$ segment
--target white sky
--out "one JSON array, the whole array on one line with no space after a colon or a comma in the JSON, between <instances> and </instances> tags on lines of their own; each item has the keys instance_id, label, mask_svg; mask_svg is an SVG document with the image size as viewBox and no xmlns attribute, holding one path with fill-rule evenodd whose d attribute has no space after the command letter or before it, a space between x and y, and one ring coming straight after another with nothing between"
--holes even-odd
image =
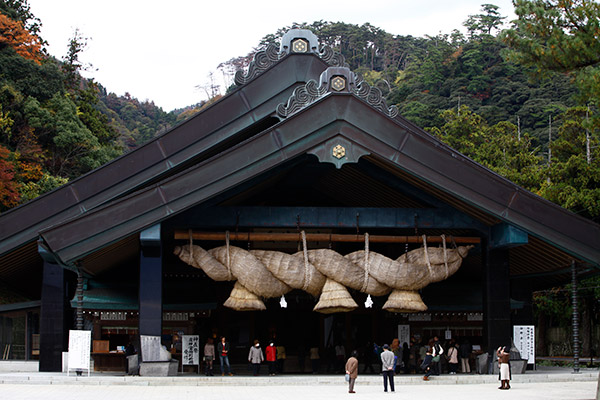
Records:
<instances>
[{"instance_id":1,"label":"white sky","mask_svg":"<svg viewBox=\"0 0 600 400\"><path fill-rule=\"evenodd\" d=\"M207 84L210 71L218 73L216 68L219 63L249 53L263 36L296 22L332 21L362 25L367 22L394 35L424 36L450 32L454 29L463 29L462 24L469 16L480 12L481 4L491 3L499 6L501 15L515 18L511 0L351 0L247 1L137 0L29 0L31 11L43 23L41 35L48 43L48 52L60 59L66 54L68 42L77 27L90 40L80 60L93 65L94 70L83 75L93 78L110 91L122 96L126 91L141 101L150 99L166 111L194 104L206 98L206 94L195 86Z\"/></svg>"}]
</instances>

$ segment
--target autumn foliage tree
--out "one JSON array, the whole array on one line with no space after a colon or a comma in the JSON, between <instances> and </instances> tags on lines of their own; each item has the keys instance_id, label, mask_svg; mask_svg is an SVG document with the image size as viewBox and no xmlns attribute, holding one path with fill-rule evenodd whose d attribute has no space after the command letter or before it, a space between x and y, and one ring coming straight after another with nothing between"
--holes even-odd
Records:
<instances>
[{"instance_id":1,"label":"autumn foliage tree","mask_svg":"<svg viewBox=\"0 0 600 400\"><path fill-rule=\"evenodd\" d=\"M18 185L14 179L15 173L13 164L9 160L10 154L11 152L5 147L0 145L0 209L5 209L16 206L19 202L20 197L18 190Z\"/></svg>"},{"instance_id":2,"label":"autumn foliage tree","mask_svg":"<svg viewBox=\"0 0 600 400\"><path fill-rule=\"evenodd\" d=\"M42 46L40 38L38 36L31 33L24 27L22 21L15 21L0 12L0 49L4 47L10 47L14 49L16 53L27 59L32 60L39 64L41 63L41 52Z\"/></svg>"}]
</instances>

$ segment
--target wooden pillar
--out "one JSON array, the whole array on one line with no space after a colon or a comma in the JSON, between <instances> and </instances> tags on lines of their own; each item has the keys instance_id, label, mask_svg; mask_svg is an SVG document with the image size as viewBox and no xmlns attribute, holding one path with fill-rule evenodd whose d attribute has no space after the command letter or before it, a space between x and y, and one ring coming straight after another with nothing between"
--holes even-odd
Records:
<instances>
[{"instance_id":1,"label":"wooden pillar","mask_svg":"<svg viewBox=\"0 0 600 400\"><path fill-rule=\"evenodd\" d=\"M162 332L162 246L160 236L160 224L143 231L140 235L141 246L140 263L139 292L139 335L161 336Z\"/></svg>"},{"instance_id":2,"label":"wooden pillar","mask_svg":"<svg viewBox=\"0 0 600 400\"><path fill-rule=\"evenodd\" d=\"M484 344L487 348L488 353L492 354L499 346L510 346L512 337L511 326L510 291L509 260L509 250L504 248L500 249L489 249L486 245L487 250L484 255Z\"/></svg>"},{"instance_id":3,"label":"wooden pillar","mask_svg":"<svg viewBox=\"0 0 600 400\"><path fill-rule=\"evenodd\" d=\"M62 372L62 352L67 350L68 331L66 314L65 309L67 305L65 290L65 270L60 266L44 260L43 269L41 304L40 329L40 345L39 372Z\"/></svg>"}]
</instances>

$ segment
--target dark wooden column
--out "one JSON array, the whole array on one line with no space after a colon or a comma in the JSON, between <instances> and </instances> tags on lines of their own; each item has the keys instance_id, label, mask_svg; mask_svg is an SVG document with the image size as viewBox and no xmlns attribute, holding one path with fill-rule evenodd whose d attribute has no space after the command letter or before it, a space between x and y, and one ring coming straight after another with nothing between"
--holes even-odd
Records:
<instances>
[{"instance_id":1,"label":"dark wooden column","mask_svg":"<svg viewBox=\"0 0 600 400\"><path fill-rule=\"evenodd\" d=\"M528 243L528 234L516 227L506 223L500 223L491 227L489 238L482 242L484 270L484 297L483 301L484 309L484 345L489 354L501 346L510 346L512 337L512 330L510 296L511 291L510 280L509 249Z\"/></svg>"},{"instance_id":2,"label":"dark wooden column","mask_svg":"<svg viewBox=\"0 0 600 400\"><path fill-rule=\"evenodd\" d=\"M65 289L65 270L59 265L44 261L41 301L40 334L40 347L39 372L58 372L62 371L62 352L67 350L68 331L67 327L65 310L67 303Z\"/></svg>"},{"instance_id":3,"label":"dark wooden column","mask_svg":"<svg viewBox=\"0 0 600 400\"><path fill-rule=\"evenodd\" d=\"M500 346L510 346L512 334L511 323L510 294L509 253L508 249L489 249L485 252L484 265L484 345L489 353L491 353Z\"/></svg>"},{"instance_id":4,"label":"dark wooden column","mask_svg":"<svg viewBox=\"0 0 600 400\"><path fill-rule=\"evenodd\" d=\"M160 235L160 224L143 231L140 235L141 246L140 263L139 292L139 331L140 335L145 335L160 336L162 333L162 247Z\"/></svg>"}]
</instances>

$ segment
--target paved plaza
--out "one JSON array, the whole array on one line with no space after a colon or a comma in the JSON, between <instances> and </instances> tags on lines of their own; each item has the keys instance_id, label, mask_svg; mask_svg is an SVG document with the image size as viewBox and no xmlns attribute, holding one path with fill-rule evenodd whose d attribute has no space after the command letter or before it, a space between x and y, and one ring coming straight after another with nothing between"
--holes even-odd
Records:
<instances>
[{"instance_id":1,"label":"paved plaza","mask_svg":"<svg viewBox=\"0 0 600 400\"><path fill-rule=\"evenodd\" d=\"M498 390L498 381L492 375L448 376L433 377L430 382L424 382L417 376L396 376L396 393L383 393L381 377L374 375L359 375L355 389L357 394L349 394L342 376L328 375L324 376L290 375L271 377L252 377L244 376L224 377L184 376L164 378L126 377L94 373L91 377L84 376L80 377L44 373L14 374L6 373L0 374L0 399L21 400L41 399L48 400L120 400L161 400L165 399L240 400L267 399L271 400L348 399L380 399L390 397L401 399L478 400L511 399L528 400L557 399L592 400L596 399L598 371L590 371L576 375L564 371L550 374L534 373L514 377L511 390Z\"/></svg>"},{"instance_id":2,"label":"paved plaza","mask_svg":"<svg viewBox=\"0 0 600 400\"><path fill-rule=\"evenodd\" d=\"M42 385L6 384L0 385L0 394L3 399L18 400L42 399L47 400L115 400L119 399L138 400L188 399L219 400L246 400L263 399L276 400L280 399L291 400L325 399L330 400L354 398L365 399L378 399L390 397L405 399L476 400L511 399L530 400L566 399L591 400L596 398L596 382L559 382L514 384L512 389L505 391L498 390L494 384L444 385L430 385L425 382L421 385L402 385L400 379L394 393L384 393L381 387L360 385L360 379L355 386L356 394L349 394L345 385L320 385L316 384L297 386L238 386L234 377L229 385L217 386L147 386L113 385L92 386L82 385Z\"/></svg>"}]
</instances>

